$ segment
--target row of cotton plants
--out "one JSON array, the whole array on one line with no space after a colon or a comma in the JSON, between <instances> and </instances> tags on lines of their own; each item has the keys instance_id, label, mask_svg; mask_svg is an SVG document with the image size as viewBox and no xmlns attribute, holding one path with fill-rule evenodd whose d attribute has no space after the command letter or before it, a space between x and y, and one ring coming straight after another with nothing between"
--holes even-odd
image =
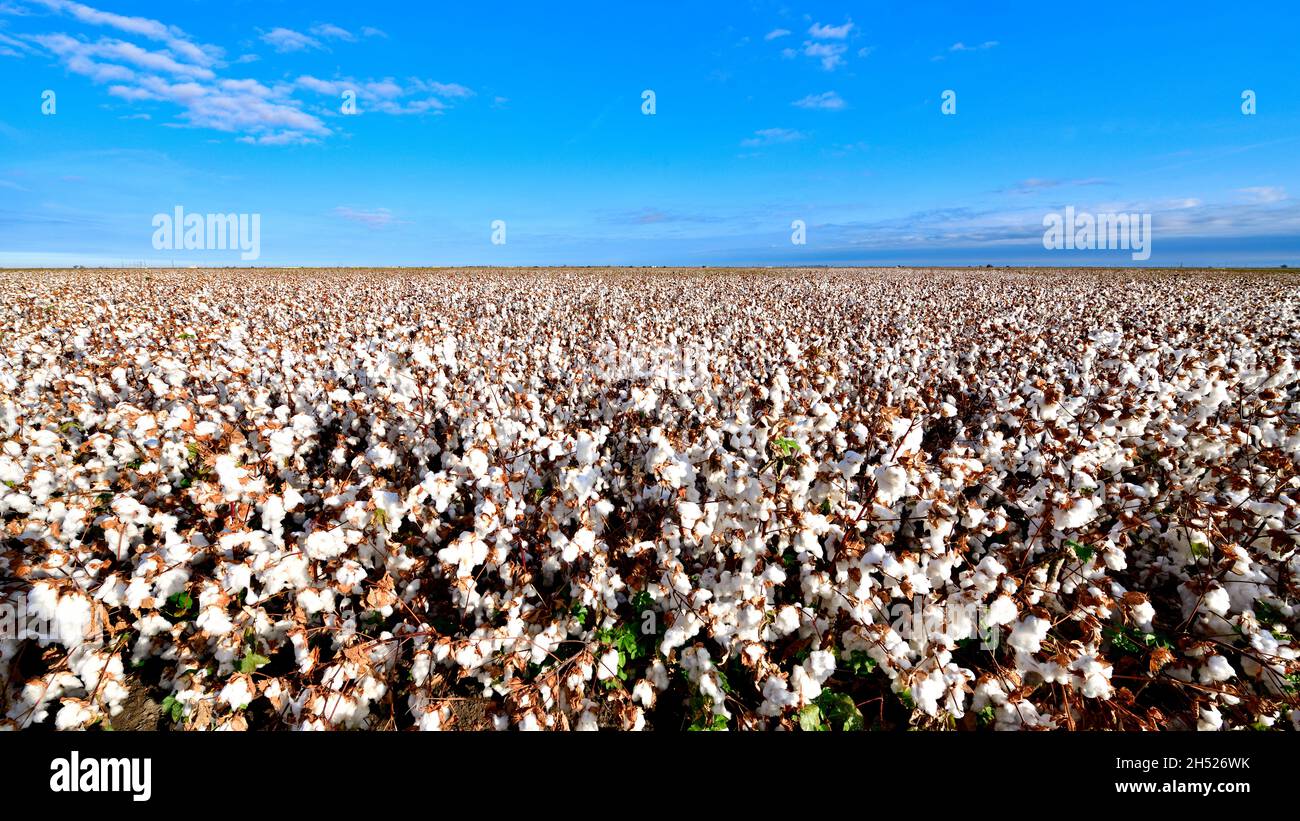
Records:
<instances>
[{"instance_id":1,"label":"row of cotton plants","mask_svg":"<svg viewBox=\"0 0 1300 821\"><path fill-rule=\"evenodd\" d=\"M0 281L0 615L0 727L110 728L143 699L172 727L189 729L1289 729L1300 726L1296 596L1300 595L1300 278L1284 275L1110 271L586 271L8 271Z\"/></svg>"}]
</instances>

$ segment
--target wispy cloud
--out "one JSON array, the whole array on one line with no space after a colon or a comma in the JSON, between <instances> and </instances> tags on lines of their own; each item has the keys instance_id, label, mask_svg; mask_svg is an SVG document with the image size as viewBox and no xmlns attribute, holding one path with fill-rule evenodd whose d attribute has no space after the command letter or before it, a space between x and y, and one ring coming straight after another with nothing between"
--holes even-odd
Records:
<instances>
[{"instance_id":1,"label":"wispy cloud","mask_svg":"<svg viewBox=\"0 0 1300 821\"><path fill-rule=\"evenodd\" d=\"M846 63L843 57L848 48L844 45L837 43L809 42L804 43L803 52L805 56L812 57L819 60L823 69L830 71Z\"/></svg>"},{"instance_id":2,"label":"wispy cloud","mask_svg":"<svg viewBox=\"0 0 1300 821\"><path fill-rule=\"evenodd\" d=\"M1000 190L1001 193L1007 193L1026 194L1064 187L1081 187L1111 185L1111 181L1106 179L1093 177L1094 178L1068 179L1030 178L1022 180L1009 187Z\"/></svg>"},{"instance_id":3,"label":"wispy cloud","mask_svg":"<svg viewBox=\"0 0 1300 821\"><path fill-rule=\"evenodd\" d=\"M778 127L762 129L755 131L753 136L740 141L743 147L760 147L795 142L803 139L807 136L801 131Z\"/></svg>"},{"instance_id":4,"label":"wispy cloud","mask_svg":"<svg viewBox=\"0 0 1300 821\"><path fill-rule=\"evenodd\" d=\"M967 45L960 41L953 44L949 49L950 52L965 52L987 50L998 46L999 42L995 40L989 40L973 46Z\"/></svg>"},{"instance_id":5,"label":"wispy cloud","mask_svg":"<svg viewBox=\"0 0 1300 821\"><path fill-rule=\"evenodd\" d=\"M360 223L374 229L382 228L392 224L396 221L391 211L387 208L377 208L369 210L355 208L348 206L338 206L332 211L336 215L347 220Z\"/></svg>"},{"instance_id":6,"label":"wispy cloud","mask_svg":"<svg viewBox=\"0 0 1300 821\"><path fill-rule=\"evenodd\" d=\"M29 0L40 7L88 26L111 29L115 35L91 39L60 32L14 35L0 34L0 56L19 57L31 54L49 54L59 60L66 70L105 87L110 97L141 106L168 104L180 109L176 119L161 125L209 129L233 135L240 142L264 145L283 145L316 142L335 133L326 122L337 114L339 96L346 88L356 91L363 112L395 114L441 113L451 101L471 97L474 92L464 85L417 78L399 82L391 78L318 80L306 75L295 81L263 81L227 75L232 66L224 60L223 49L199 42L178 27L154 19L120 15L65 0ZM332 23L316 23L308 35L282 27L263 32L260 38L281 54L325 47L322 41L356 41L356 35ZM126 117L144 120L155 116L148 111L132 111ZM248 53L235 60L233 65L246 65L259 59ZM364 36L386 36L377 29L363 30ZM335 98L326 102L312 97L323 94Z\"/></svg>"},{"instance_id":7,"label":"wispy cloud","mask_svg":"<svg viewBox=\"0 0 1300 821\"><path fill-rule=\"evenodd\" d=\"M126 16L100 10L78 3L65 0L31 0L53 11L70 16L87 25L107 27L162 43L180 58L204 66L212 65L222 57L224 51L216 46L196 44L182 29L148 18Z\"/></svg>"},{"instance_id":8,"label":"wispy cloud","mask_svg":"<svg viewBox=\"0 0 1300 821\"><path fill-rule=\"evenodd\" d=\"M331 39L340 40L346 42L354 42L356 39L355 35L339 26L329 23L319 23L310 28L310 33L323 39Z\"/></svg>"},{"instance_id":9,"label":"wispy cloud","mask_svg":"<svg viewBox=\"0 0 1300 821\"><path fill-rule=\"evenodd\" d=\"M1279 203L1289 198L1282 186L1254 186L1237 189L1239 193L1243 195L1249 202L1262 204Z\"/></svg>"},{"instance_id":10,"label":"wispy cloud","mask_svg":"<svg viewBox=\"0 0 1300 821\"><path fill-rule=\"evenodd\" d=\"M294 87L338 99L347 91L356 92L359 112L376 112L398 115L440 113L450 107L452 100L464 99L475 95L472 90L460 84L440 82L411 77L403 83L390 78L375 80L359 80L351 78L322 79L303 74L293 82Z\"/></svg>"},{"instance_id":11,"label":"wispy cloud","mask_svg":"<svg viewBox=\"0 0 1300 821\"><path fill-rule=\"evenodd\" d=\"M267 32L262 33L260 39L280 53L290 53L311 50L319 50L324 48L323 44L315 38L303 33L283 27L276 27Z\"/></svg>"},{"instance_id":12,"label":"wispy cloud","mask_svg":"<svg viewBox=\"0 0 1300 821\"><path fill-rule=\"evenodd\" d=\"M838 26L825 25L820 23L815 23L808 29L808 34L815 39L826 39L843 40L847 38L854 27L853 23L850 21Z\"/></svg>"},{"instance_id":13,"label":"wispy cloud","mask_svg":"<svg viewBox=\"0 0 1300 821\"><path fill-rule=\"evenodd\" d=\"M801 55L817 60L824 70L831 71L847 63L845 57L849 51L847 41L855 28L855 24L850 21L837 26L818 22L811 25L807 32L809 39L804 40L800 48L788 47L782 49L781 56L787 59L793 59ZM764 39L770 41L792 34L788 29L779 28L769 32ZM871 53L871 47L865 47L858 50L858 55L864 57Z\"/></svg>"},{"instance_id":14,"label":"wispy cloud","mask_svg":"<svg viewBox=\"0 0 1300 821\"><path fill-rule=\"evenodd\" d=\"M819 94L811 94L793 102L792 105L800 108L824 110L840 110L846 107L845 101L834 91L829 91Z\"/></svg>"},{"instance_id":15,"label":"wispy cloud","mask_svg":"<svg viewBox=\"0 0 1300 821\"><path fill-rule=\"evenodd\" d=\"M634 210L611 212L604 216L603 221L612 224L641 226L675 224L713 224L724 220L720 217L649 207Z\"/></svg>"}]
</instances>

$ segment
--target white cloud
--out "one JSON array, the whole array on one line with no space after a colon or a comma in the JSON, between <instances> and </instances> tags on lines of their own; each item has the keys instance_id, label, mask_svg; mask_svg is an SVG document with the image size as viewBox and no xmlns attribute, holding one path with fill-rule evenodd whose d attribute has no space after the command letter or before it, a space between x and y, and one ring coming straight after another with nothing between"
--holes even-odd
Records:
<instances>
[{"instance_id":1,"label":"white cloud","mask_svg":"<svg viewBox=\"0 0 1300 821\"><path fill-rule=\"evenodd\" d=\"M830 39L841 40L846 39L854 26L851 21L838 26L824 25L820 23L815 23L808 29L808 34L815 39Z\"/></svg>"},{"instance_id":2,"label":"white cloud","mask_svg":"<svg viewBox=\"0 0 1300 821\"><path fill-rule=\"evenodd\" d=\"M388 208L378 208L371 210L355 209L348 206L339 206L334 209L335 214L350 221L358 222L373 228L382 228L394 222L394 216Z\"/></svg>"},{"instance_id":3,"label":"white cloud","mask_svg":"<svg viewBox=\"0 0 1300 821\"><path fill-rule=\"evenodd\" d=\"M819 94L811 94L793 102L794 106L807 109L832 110L840 110L846 107L845 101L834 91L829 91Z\"/></svg>"},{"instance_id":4,"label":"white cloud","mask_svg":"<svg viewBox=\"0 0 1300 821\"><path fill-rule=\"evenodd\" d=\"M93 44L61 34L35 35L30 39L66 60L88 61L92 59L106 60L118 63L127 63L146 70L202 79L212 79L215 75L213 71L207 68L179 62L167 53L149 51L129 42L107 38L102 38Z\"/></svg>"},{"instance_id":5,"label":"white cloud","mask_svg":"<svg viewBox=\"0 0 1300 821\"><path fill-rule=\"evenodd\" d=\"M990 40L975 46L969 46L960 41L953 44L948 50L952 52L957 52L986 50L997 47L1000 43L994 40Z\"/></svg>"},{"instance_id":6,"label":"white cloud","mask_svg":"<svg viewBox=\"0 0 1300 821\"><path fill-rule=\"evenodd\" d=\"M767 33L764 38L767 42L773 40L790 35L792 33L790 30L782 28L777 28Z\"/></svg>"},{"instance_id":7,"label":"white cloud","mask_svg":"<svg viewBox=\"0 0 1300 821\"><path fill-rule=\"evenodd\" d=\"M1249 202L1262 204L1275 203L1285 201L1288 197L1284 188L1280 186L1255 186L1237 189L1239 193L1243 194Z\"/></svg>"},{"instance_id":8,"label":"white cloud","mask_svg":"<svg viewBox=\"0 0 1300 821\"><path fill-rule=\"evenodd\" d=\"M382 30L378 28L369 26L363 26L360 33L365 37L371 37L388 38L388 35Z\"/></svg>"},{"instance_id":9,"label":"white cloud","mask_svg":"<svg viewBox=\"0 0 1300 821\"><path fill-rule=\"evenodd\" d=\"M316 50L324 48L320 41L306 34L282 27L277 27L268 32L262 33L261 39L280 53L288 53L309 50Z\"/></svg>"},{"instance_id":10,"label":"white cloud","mask_svg":"<svg viewBox=\"0 0 1300 821\"><path fill-rule=\"evenodd\" d=\"M350 77L326 80L303 74L293 82L295 87L337 99L346 90L356 91L362 113L371 111L396 115L439 113L450 107L447 100L468 98L475 93L463 85L413 78L402 84L392 78L360 81Z\"/></svg>"},{"instance_id":11,"label":"white cloud","mask_svg":"<svg viewBox=\"0 0 1300 821\"><path fill-rule=\"evenodd\" d=\"M335 39L347 42L353 42L357 39L352 33L336 25L328 23L321 23L313 26L310 30L312 34L325 39Z\"/></svg>"},{"instance_id":12,"label":"white cloud","mask_svg":"<svg viewBox=\"0 0 1300 821\"><path fill-rule=\"evenodd\" d=\"M94 40L57 33L0 37L0 53L20 49L33 54L51 54L70 72L87 77L95 84L106 86L108 95L127 103L171 105L179 109L173 120L160 122L164 127L203 128L230 134L240 142L262 145L282 145L316 142L334 133L327 120L336 115L342 90L355 89L363 111L397 115L440 114L454 101L472 97L475 93L464 85L417 78L401 81L390 78L320 80L309 76L267 84L251 78L222 76L232 67L221 62L222 49L193 41L183 30L156 20L112 14L66 0L30 0L46 8L89 25L112 28L124 38L104 37ZM316 37L334 40L356 39L349 31L328 23L317 23L311 30L317 37L278 27L261 35L278 52L292 52L312 48L326 49ZM159 118L157 113L138 111L125 115L133 119ZM236 66L259 60L249 53L234 60ZM163 44L159 47L130 41L126 37ZM361 30L367 36L385 36L376 29ZM301 99L305 96L324 95L333 99Z\"/></svg>"},{"instance_id":13,"label":"white cloud","mask_svg":"<svg viewBox=\"0 0 1300 821\"><path fill-rule=\"evenodd\" d=\"M846 46L836 43L821 43L809 41L805 43L803 55L820 60L823 69L830 71L845 63L843 56L846 50Z\"/></svg>"},{"instance_id":14,"label":"white cloud","mask_svg":"<svg viewBox=\"0 0 1300 821\"><path fill-rule=\"evenodd\" d=\"M193 42L183 30L149 18L133 17L98 10L82 4L63 0L31 0L54 11L69 15L86 24L113 28L163 43L179 57L200 65L208 66L219 60L223 53L222 49L208 45L201 46Z\"/></svg>"},{"instance_id":15,"label":"white cloud","mask_svg":"<svg viewBox=\"0 0 1300 821\"><path fill-rule=\"evenodd\" d=\"M755 131L753 136L740 141L743 147L757 147L788 143L804 139L806 135L800 131L783 128L768 128Z\"/></svg>"}]
</instances>

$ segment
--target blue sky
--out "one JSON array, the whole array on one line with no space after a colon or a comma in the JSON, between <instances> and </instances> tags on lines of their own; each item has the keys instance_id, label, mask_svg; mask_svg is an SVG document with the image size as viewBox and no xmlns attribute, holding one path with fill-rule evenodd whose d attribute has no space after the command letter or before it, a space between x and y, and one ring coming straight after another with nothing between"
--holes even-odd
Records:
<instances>
[{"instance_id":1,"label":"blue sky","mask_svg":"<svg viewBox=\"0 0 1300 821\"><path fill-rule=\"evenodd\" d=\"M535 4L204 2L0 0L0 266L144 263L242 264L236 251L158 251L151 218L170 212L260 214L261 265L656 264L1134 264L1125 251L1046 251L1042 244L1044 214L1063 210L1150 213L1154 224L1150 265L1300 265L1300 72L1300 12L1277 4L1181 2L1175 15L1153 3L1108 10L1020 2L776 3L568 3L561 12ZM346 90L356 91L358 114L341 113ZM506 243L491 243L493 220L506 222ZM806 245L790 241L795 219L806 224ZM1255 92L1256 114L1242 113L1242 91ZM944 90L956 93L956 114L940 110ZM644 90L655 91L655 114L643 114ZM55 113L41 112L46 90L55 92Z\"/></svg>"}]
</instances>

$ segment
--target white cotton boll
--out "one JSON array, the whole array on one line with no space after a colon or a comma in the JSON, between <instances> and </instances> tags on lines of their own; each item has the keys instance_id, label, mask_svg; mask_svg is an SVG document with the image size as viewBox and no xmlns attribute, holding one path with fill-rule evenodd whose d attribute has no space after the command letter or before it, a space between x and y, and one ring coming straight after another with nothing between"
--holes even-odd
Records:
<instances>
[{"instance_id":1,"label":"white cotton boll","mask_svg":"<svg viewBox=\"0 0 1300 821\"><path fill-rule=\"evenodd\" d=\"M222 607L214 605L204 608L195 621L195 626L213 636L225 635L233 629L233 624Z\"/></svg>"},{"instance_id":2,"label":"white cotton boll","mask_svg":"<svg viewBox=\"0 0 1300 821\"><path fill-rule=\"evenodd\" d=\"M296 600L306 614L311 615L322 612L332 612L334 608L334 591L328 588L320 589L309 588L298 591Z\"/></svg>"},{"instance_id":3,"label":"white cotton boll","mask_svg":"<svg viewBox=\"0 0 1300 821\"><path fill-rule=\"evenodd\" d=\"M1059 510L1056 517L1056 526L1062 530L1071 530L1079 528L1091 522L1096 518L1098 506L1096 501L1091 497L1082 497L1077 499L1068 507Z\"/></svg>"},{"instance_id":4,"label":"white cotton boll","mask_svg":"<svg viewBox=\"0 0 1300 821\"><path fill-rule=\"evenodd\" d=\"M300 492L291 486L285 488L283 496L284 500L284 510L288 512L292 512L299 508L303 503L304 499Z\"/></svg>"},{"instance_id":5,"label":"white cotton boll","mask_svg":"<svg viewBox=\"0 0 1300 821\"><path fill-rule=\"evenodd\" d=\"M444 723L443 708L433 705L429 705L420 713L417 721L417 725L418 730L431 732L442 731Z\"/></svg>"},{"instance_id":6,"label":"white cotton boll","mask_svg":"<svg viewBox=\"0 0 1300 821\"><path fill-rule=\"evenodd\" d=\"M797 698L797 703L802 705L812 702L821 694L822 690L819 682L809 674L805 664L793 668L790 680L790 686Z\"/></svg>"},{"instance_id":7,"label":"white cotton boll","mask_svg":"<svg viewBox=\"0 0 1300 821\"><path fill-rule=\"evenodd\" d=\"M800 626L800 616L798 608L791 605L785 605L778 609L772 624L772 629L777 635L782 636L795 632Z\"/></svg>"},{"instance_id":8,"label":"white cotton boll","mask_svg":"<svg viewBox=\"0 0 1300 821\"><path fill-rule=\"evenodd\" d=\"M770 716L780 716L786 708L796 706L798 699L797 694L790 690L786 682L783 678L774 675L767 678L763 683L762 692L764 699L758 710L760 714Z\"/></svg>"},{"instance_id":9,"label":"white cotton boll","mask_svg":"<svg viewBox=\"0 0 1300 821\"><path fill-rule=\"evenodd\" d=\"M304 551L311 559L319 561L328 561L346 552L347 548L343 527L336 527L328 530L317 530L308 535L304 544Z\"/></svg>"},{"instance_id":10,"label":"white cotton boll","mask_svg":"<svg viewBox=\"0 0 1300 821\"><path fill-rule=\"evenodd\" d=\"M598 453L597 447L595 441L589 432L584 431L576 437L574 452L575 458L579 464L588 465L593 464L596 460Z\"/></svg>"},{"instance_id":11,"label":"white cotton boll","mask_svg":"<svg viewBox=\"0 0 1300 821\"><path fill-rule=\"evenodd\" d=\"M248 470L238 466L235 458L228 454L224 454L217 457L215 461L215 468L226 499L232 501L239 498L242 492L244 481L248 475Z\"/></svg>"},{"instance_id":12,"label":"white cotton boll","mask_svg":"<svg viewBox=\"0 0 1300 821\"><path fill-rule=\"evenodd\" d=\"M295 448L294 433L292 429L281 429L273 432L269 437L269 456L279 464L283 464L294 456Z\"/></svg>"},{"instance_id":13,"label":"white cotton boll","mask_svg":"<svg viewBox=\"0 0 1300 821\"><path fill-rule=\"evenodd\" d=\"M1213 683L1225 681L1235 676L1236 672L1226 658L1216 654L1207 658L1200 672L1202 683Z\"/></svg>"},{"instance_id":14,"label":"white cotton boll","mask_svg":"<svg viewBox=\"0 0 1300 821\"><path fill-rule=\"evenodd\" d=\"M1008 640L1008 644L1016 650L1027 653L1037 653L1041 648L1041 642L1046 637L1051 625L1049 621L1032 615L1030 615L1016 623Z\"/></svg>"},{"instance_id":15,"label":"white cotton boll","mask_svg":"<svg viewBox=\"0 0 1300 821\"><path fill-rule=\"evenodd\" d=\"M68 699L64 701L62 706L56 715L55 724L57 730L63 731L79 729L92 720L95 714L81 702Z\"/></svg>"},{"instance_id":16,"label":"white cotton boll","mask_svg":"<svg viewBox=\"0 0 1300 821\"><path fill-rule=\"evenodd\" d=\"M594 732L599 730L599 725L596 713L594 709L585 709L580 714L574 728L578 732Z\"/></svg>"},{"instance_id":17,"label":"white cotton boll","mask_svg":"<svg viewBox=\"0 0 1300 821\"><path fill-rule=\"evenodd\" d=\"M1227 590L1221 586L1215 586L1206 592L1202 601L1204 607L1216 615L1223 616L1228 613L1231 605L1231 599Z\"/></svg>"},{"instance_id":18,"label":"white cotton boll","mask_svg":"<svg viewBox=\"0 0 1300 821\"><path fill-rule=\"evenodd\" d=\"M74 648L90 637L93 620L92 603L85 595L78 592L61 596L58 601L55 617L56 633L59 643L68 648Z\"/></svg>"},{"instance_id":19,"label":"white cotton boll","mask_svg":"<svg viewBox=\"0 0 1300 821\"><path fill-rule=\"evenodd\" d=\"M1080 690L1086 698L1105 699L1110 698L1113 694L1113 688L1110 681L1112 671L1109 665L1104 663L1094 656L1085 654L1077 658L1070 664L1069 669L1076 672L1082 679Z\"/></svg>"},{"instance_id":20,"label":"white cotton boll","mask_svg":"<svg viewBox=\"0 0 1300 821\"><path fill-rule=\"evenodd\" d=\"M1139 630L1145 633L1151 633L1154 629L1153 622L1155 615L1155 610L1149 601L1145 600L1133 606L1130 611L1135 623Z\"/></svg>"},{"instance_id":21,"label":"white cotton boll","mask_svg":"<svg viewBox=\"0 0 1300 821\"><path fill-rule=\"evenodd\" d=\"M595 543L595 532L587 528L582 528L575 533L569 544L577 550L580 555L588 555L593 552Z\"/></svg>"},{"instance_id":22,"label":"white cotton boll","mask_svg":"<svg viewBox=\"0 0 1300 821\"><path fill-rule=\"evenodd\" d=\"M364 581L367 577L366 569L354 560L344 559L335 574L336 579L345 593L350 591L352 587Z\"/></svg>"},{"instance_id":23,"label":"white cotton boll","mask_svg":"<svg viewBox=\"0 0 1300 821\"><path fill-rule=\"evenodd\" d=\"M599 658L596 667L597 678L600 680L608 680L616 677L619 670L619 654L617 650L611 649L602 654Z\"/></svg>"},{"instance_id":24,"label":"white cotton boll","mask_svg":"<svg viewBox=\"0 0 1300 821\"><path fill-rule=\"evenodd\" d=\"M656 690L661 692L669 688L670 682L668 671L664 663L660 658L656 658L652 663L648 671L650 679Z\"/></svg>"},{"instance_id":25,"label":"white cotton boll","mask_svg":"<svg viewBox=\"0 0 1300 821\"><path fill-rule=\"evenodd\" d=\"M233 710L238 710L247 706L255 696L249 677L244 675L238 675L231 678L220 692L218 698Z\"/></svg>"},{"instance_id":26,"label":"white cotton boll","mask_svg":"<svg viewBox=\"0 0 1300 821\"><path fill-rule=\"evenodd\" d=\"M1222 715L1216 706L1211 706L1207 708L1200 708L1199 713L1197 727L1197 731L1217 731L1221 729L1223 725L1223 719Z\"/></svg>"},{"instance_id":27,"label":"white cotton boll","mask_svg":"<svg viewBox=\"0 0 1300 821\"><path fill-rule=\"evenodd\" d=\"M940 701L947 694L947 685L940 670L932 670L929 675L914 683L911 689L912 698L918 709L930 716L936 716L939 711Z\"/></svg>"},{"instance_id":28,"label":"white cotton boll","mask_svg":"<svg viewBox=\"0 0 1300 821\"><path fill-rule=\"evenodd\" d=\"M372 492L371 497L377 509L381 511L387 529L391 532L395 532L399 529L404 516L404 508L400 497L397 493L381 490Z\"/></svg>"},{"instance_id":29,"label":"white cotton boll","mask_svg":"<svg viewBox=\"0 0 1300 821\"><path fill-rule=\"evenodd\" d=\"M272 495L263 503L262 518L262 527L272 535L274 541L278 543L282 540L283 532L283 521L286 511L283 498L277 495Z\"/></svg>"},{"instance_id":30,"label":"white cotton boll","mask_svg":"<svg viewBox=\"0 0 1300 821\"><path fill-rule=\"evenodd\" d=\"M655 703L656 697L656 693L653 684L646 679L639 679L632 688L632 698L634 702L638 703L647 709L652 709Z\"/></svg>"},{"instance_id":31,"label":"white cotton boll","mask_svg":"<svg viewBox=\"0 0 1300 821\"><path fill-rule=\"evenodd\" d=\"M886 467L877 468L874 474L877 482L877 490L876 497L880 504L887 506L893 505L906 491L908 480L906 471L900 467L895 465Z\"/></svg>"},{"instance_id":32,"label":"white cotton boll","mask_svg":"<svg viewBox=\"0 0 1300 821\"><path fill-rule=\"evenodd\" d=\"M448 546L437 553L438 561L457 565L457 576L464 578L472 576L475 568L486 561L489 551L488 545L476 536L470 533L463 533Z\"/></svg>"},{"instance_id":33,"label":"white cotton boll","mask_svg":"<svg viewBox=\"0 0 1300 821\"><path fill-rule=\"evenodd\" d=\"M1013 600L1007 594L997 597L989 607L982 621L987 626L997 626L1009 624L1020 614Z\"/></svg>"},{"instance_id":34,"label":"white cotton boll","mask_svg":"<svg viewBox=\"0 0 1300 821\"><path fill-rule=\"evenodd\" d=\"M111 508L119 520L125 523L139 525L145 523L150 517L149 509L130 496L120 496L113 500Z\"/></svg>"},{"instance_id":35,"label":"white cotton boll","mask_svg":"<svg viewBox=\"0 0 1300 821\"><path fill-rule=\"evenodd\" d=\"M420 487L429 495L436 513L444 513L457 492L458 484L456 479L444 472L426 474L422 481Z\"/></svg>"},{"instance_id":36,"label":"white cotton boll","mask_svg":"<svg viewBox=\"0 0 1300 821\"><path fill-rule=\"evenodd\" d=\"M836 668L836 663L834 655L827 651L813 651L805 661L804 665L810 676L820 684L825 682L834 672Z\"/></svg>"},{"instance_id":37,"label":"white cotton boll","mask_svg":"<svg viewBox=\"0 0 1300 821\"><path fill-rule=\"evenodd\" d=\"M465 456L464 465L467 471L476 479L482 478L487 472L489 465L489 461L486 453L480 449L473 449Z\"/></svg>"},{"instance_id":38,"label":"white cotton boll","mask_svg":"<svg viewBox=\"0 0 1300 821\"><path fill-rule=\"evenodd\" d=\"M682 529L686 531L691 531L703 516L703 511L699 504L687 501L683 501L678 503L677 507Z\"/></svg>"}]
</instances>

